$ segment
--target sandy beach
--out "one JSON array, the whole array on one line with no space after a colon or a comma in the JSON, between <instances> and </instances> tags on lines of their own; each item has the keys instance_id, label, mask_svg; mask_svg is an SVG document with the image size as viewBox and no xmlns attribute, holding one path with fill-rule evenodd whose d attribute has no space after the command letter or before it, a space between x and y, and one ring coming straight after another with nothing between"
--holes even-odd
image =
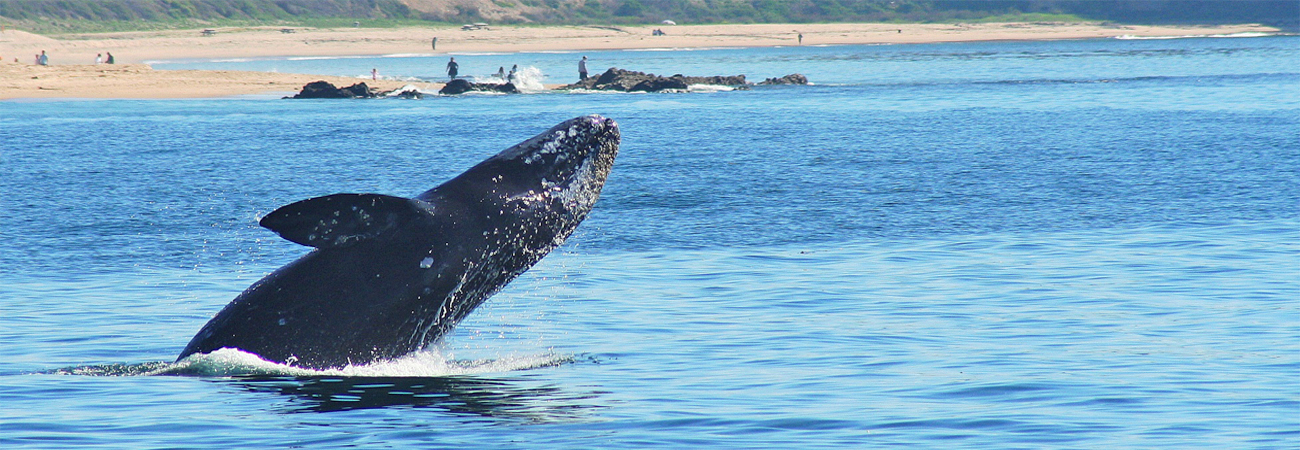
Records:
<instances>
[{"instance_id":1,"label":"sandy beach","mask_svg":"<svg viewBox=\"0 0 1300 450\"><path fill-rule=\"evenodd\" d=\"M196 98L296 91L307 82L321 79L343 85L364 81L378 89L395 89L404 82L297 74L227 71L163 71L151 69L147 63L167 60L297 56L438 55L468 52L513 52L663 48L754 47L809 45L897 44L976 41L1082 39L1134 36L1187 36L1279 31L1271 27L1256 25L1210 26L1143 26L1049 23L983 23L979 24L784 24L591 27L587 26L527 27L505 26L466 31L456 28L351 28L329 29L299 28L215 28L209 33L191 30L69 35L53 38L15 30L0 31L0 99L29 98ZM113 52L116 65L93 65L97 53ZM49 57L49 66L35 66L35 55L44 50ZM664 30L665 36L651 35L656 28Z\"/></svg>"}]
</instances>

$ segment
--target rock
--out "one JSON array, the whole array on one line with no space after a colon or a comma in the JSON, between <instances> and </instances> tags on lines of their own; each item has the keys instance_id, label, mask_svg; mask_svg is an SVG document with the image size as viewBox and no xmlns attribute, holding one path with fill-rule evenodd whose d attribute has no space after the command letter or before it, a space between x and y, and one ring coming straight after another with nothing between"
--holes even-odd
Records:
<instances>
[{"instance_id":1,"label":"rock","mask_svg":"<svg viewBox=\"0 0 1300 450\"><path fill-rule=\"evenodd\" d=\"M302 99L325 98L329 99L346 98L373 98L376 96L364 82L359 83L343 88L337 88L331 83L324 81L315 81L309 83L302 88L301 92L291 97L284 98Z\"/></svg>"},{"instance_id":2,"label":"rock","mask_svg":"<svg viewBox=\"0 0 1300 450\"><path fill-rule=\"evenodd\" d=\"M808 85L808 80L803 74L791 74L778 78L768 78L757 84L760 85Z\"/></svg>"},{"instance_id":3,"label":"rock","mask_svg":"<svg viewBox=\"0 0 1300 450\"><path fill-rule=\"evenodd\" d=\"M722 76L700 77L683 77L688 84L693 85L699 84L710 85L737 86L742 86L748 84L744 75L737 75L733 76ZM677 77L681 77L681 75L674 75Z\"/></svg>"},{"instance_id":4,"label":"rock","mask_svg":"<svg viewBox=\"0 0 1300 450\"><path fill-rule=\"evenodd\" d=\"M561 88L562 89L576 89L657 92L665 90L686 90L691 85L700 84L734 86L743 86L747 84L744 75L728 76L695 77L678 74L666 78L658 75L615 68L611 68L597 77L592 77Z\"/></svg>"},{"instance_id":5,"label":"rock","mask_svg":"<svg viewBox=\"0 0 1300 450\"><path fill-rule=\"evenodd\" d=\"M659 77L644 79L633 86L627 91L652 92L657 92L669 89L687 90L690 86L680 75L667 78Z\"/></svg>"},{"instance_id":6,"label":"rock","mask_svg":"<svg viewBox=\"0 0 1300 450\"><path fill-rule=\"evenodd\" d=\"M510 93L518 93L520 92L513 83L496 84L488 83L473 83L463 79L456 79L448 82L443 88L439 90L439 94L444 95L457 95L472 91Z\"/></svg>"},{"instance_id":7,"label":"rock","mask_svg":"<svg viewBox=\"0 0 1300 450\"><path fill-rule=\"evenodd\" d=\"M371 90L364 82L361 82L344 88L340 88L340 91L344 91L350 93L353 98L374 98L375 94Z\"/></svg>"},{"instance_id":8,"label":"rock","mask_svg":"<svg viewBox=\"0 0 1300 450\"><path fill-rule=\"evenodd\" d=\"M462 94L471 90L472 85L469 81L462 79L453 79L444 85L444 87L439 90L439 94L446 95L455 95Z\"/></svg>"},{"instance_id":9,"label":"rock","mask_svg":"<svg viewBox=\"0 0 1300 450\"><path fill-rule=\"evenodd\" d=\"M384 97L389 98L414 99L423 99L423 94L417 90L410 89L395 93L389 93L384 95Z\"/></svg>"}]
</instances>

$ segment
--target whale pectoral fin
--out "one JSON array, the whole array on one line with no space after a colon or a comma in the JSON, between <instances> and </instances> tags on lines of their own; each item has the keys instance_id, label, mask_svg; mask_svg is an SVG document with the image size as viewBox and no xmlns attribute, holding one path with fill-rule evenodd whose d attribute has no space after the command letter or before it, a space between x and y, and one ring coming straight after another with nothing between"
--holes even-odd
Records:
<instances>
[{"instance_id":1,"label":"whale pectoral fin","mask_svg":"<svg viewBox=\"0 0 1300 450\"><path fill-rule=\"evenodd\" d=\"M407 221L417 217L424 212L412 199L376 194L334 194L295 202L281 207L262 218L258 224L277 233L286 239L300 244L323 249L349 246L363 240L377 237Z\"/></svg>"}]
</instances>

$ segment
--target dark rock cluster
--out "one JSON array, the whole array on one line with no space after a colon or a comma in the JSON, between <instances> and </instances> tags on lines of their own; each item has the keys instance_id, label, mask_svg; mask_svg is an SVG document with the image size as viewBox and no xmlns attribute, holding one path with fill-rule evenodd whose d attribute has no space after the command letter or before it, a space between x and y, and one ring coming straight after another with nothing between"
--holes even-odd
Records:
<instances>
[{"instance_id":1,"label":"dark rock cluster","mask_svg":"<svg viewBox=\"0 0 1300 450\"><path fill-rule=\"evenodd\" d=\"M399 92L391 91L377 91L373 90L363 82L346 87L339 88L326 81L314 81L304 86L299 94L286 98L299 99L337 99L389 97L393 98L416 99L422 98L423 94L415 90L408 90ZM498 92L505 93L519 93L517 87L510 83L501 84L481 83L473 83L463 79L456 79L446 84L438 93L444 95L456 95L472 91Z\"/></svg>"},{"instance_id":2,"label":"dark rock cluster","mask_svg":"<svg viewBox=\"0 0 1300 450\"><path fill-rule=\"evenodd\" d=\"M384 96L389 98L412 99L423 99L423 94L417 90L412 89L399 92L393 93L384 94Z\"/></svg>"},{"instance_id":3,"label":"dark rock cluster","mask_svg":"<svg viewBox=\"0 0 1300 450\"><path fill-rule=\"evenodd\" d=\"M679 74L668 77L616 68L611 68L598 77L594 77L565 86L559 89L574 89L655 92L670 90L687 90L690 85L713 85L730 86L744 89L751 85L745 80L745 75L700 77L696 76L686 76ZM792 74L778 78L769 78L757 85L808 85L808 79L800 74Z\"/></svg>"},{"instance_id":4,"label":"dark rock cluster","mask_svg":"<svg viewBox=\"0 0 1300 450\"><path fill-rule=\"evenodd\" d=\"M324 81L315 81L309 83L302 88L301 92L291 97L284 98L303 99L313 99L374 98L379 94L375 92L363 82L358 83L344 88L339 88L328 82Z\"/></svg>"},{"instance_id":5,"label":"dark rock cluster","mask_svg":"<svg viewBox=\"0 0 1300 450\"><path fill-rule=\"evenodd\" d=\"M559 88L564 89L607 90L633 92L685 91L692 85L716 85L747 89L751 84L746 81L745 75L700 77L677 74L669 77L615 68L611 68L597 77L593 77ZM374 98L378 97L421 98L422 94L414 90L399 92L376 92L362 82L347 87L339 88L326 81L314 81L304 86L300 93L288 98L300 99L305 98ZM438 92L442 95L457 95L472 91L508 93L512 94L520 92L514 84L476 83L463 79L456 79L449 82ZM777 78L768 78L757 85L808 85L808 79L799 73Z\"/></svg>"},{"instance_id":6,"label":"dark rock cluster","mask_svg":"<svg viewBox=\"0 0 1300 450\"><path fill-rule=\"evenodd\" d=\"M769 78L756 84L760 85L808 85L808 80L803 74L791 74L778 78Z\"/></svg>"},{"instance_id":7,"label":"dark rock cluster","mask_svg":"<svg viewBox=\"0 0 1300 450\"><path fill-rule=\"evenodd\" d=\"M474 83L464 79L455 79L448 82L443 88L439 90L439 94L446 95L457 95L472 91L510 93L518 93L520 92L513 83L496 84L488 83Z\"/></svg>"},{"instance_id":8,"label":"dark rock cluster","mask_svg":"<svg viewBox=\"0 0 1300 450\"><path fill-rule=\"evenodd\" d=\"M658 75L615 68L611 68L598 77L594 77L560 88L567 89L609 90L631 92L635 91L648 92L657 92L665 90L685 90L691 85L699 84L733 86L744 86L748 84L744 75L728 76L694 77L678 74L668 77Z\"/></svg>"}]
</instances>

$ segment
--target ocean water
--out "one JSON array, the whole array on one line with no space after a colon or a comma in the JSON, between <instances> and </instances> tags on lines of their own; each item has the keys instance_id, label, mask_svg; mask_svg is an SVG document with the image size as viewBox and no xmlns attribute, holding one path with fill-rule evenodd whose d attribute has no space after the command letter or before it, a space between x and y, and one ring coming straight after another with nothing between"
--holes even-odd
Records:
<instances>
[{"instance_id":1,"label":"ocean water","mask_svg":"<svg viewBox=\"0 0 1300 450\"><path fill-rule=\"evenodd\" d=\"M672 94L551 93L347 101L289 101L270 95L191 100L0 101L0 444L0 448L854 448L899 444L912 448L1297 448L1300 428L1300 37L1266 36L582 53L596 66L699 75L744 73L754 79L803 72L815 85ZM255 225L258 217L291 201L339 192L420 193L492 154L568 118L594 112L620 121L623 147L599 204L571 240L477 310L437 348L395 361L331 371L294 370L232 350L171 363L198 328L248 285L306 251ZM444 56L156 62L161 69L216 68L368 76L370 68L418 84L438 79ZM517 63L553 84L571 81L578 53L459 55L463 73L485 75Z\"/></svg>"}]
</instances>

